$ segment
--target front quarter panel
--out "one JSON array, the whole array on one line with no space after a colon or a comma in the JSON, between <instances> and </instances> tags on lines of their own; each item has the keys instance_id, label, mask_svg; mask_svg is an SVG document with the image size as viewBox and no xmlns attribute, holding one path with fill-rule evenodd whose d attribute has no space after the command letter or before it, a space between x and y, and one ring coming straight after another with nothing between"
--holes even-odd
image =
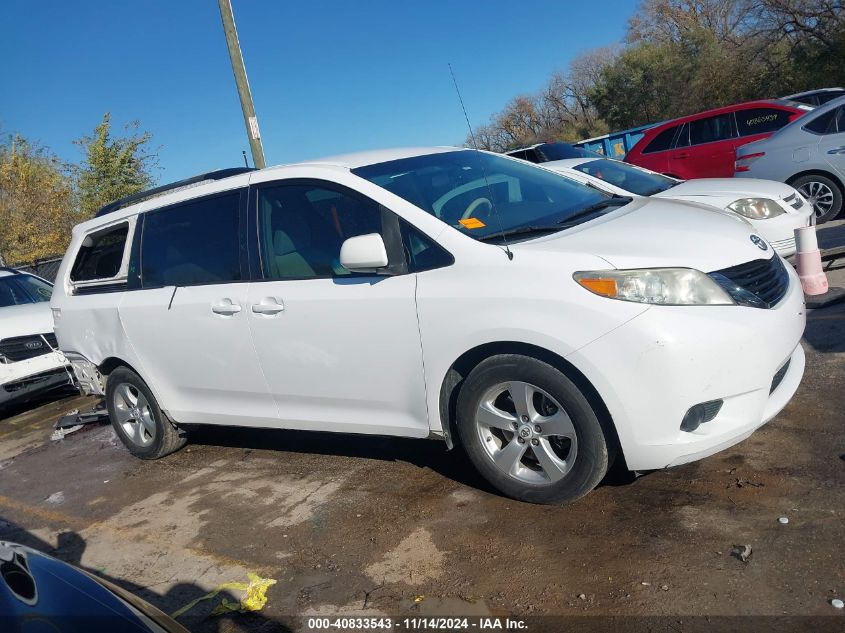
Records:
<instances>
[{"instance_id":1,"label":"front quarter panel","mask_svg":"<svg viewBox=\"0 0 845 633\"><path fill-rule=\"evenodd\" d=\"M647 310L649 306L601 298L580 287L571 277L574 271L612 268L605 260L594 256L527 252L513 246L514 258L511 262L500 247L477 243L469 246L467 253L455 253L456 263L449 267L418 273L417 302L426 378L428 407L432 432L442 432L446 425L439 415L440 390L450 368L461 355L479 346L491 343L514 342L533 345L564 357Z\"/></svg>"}]
</instances>

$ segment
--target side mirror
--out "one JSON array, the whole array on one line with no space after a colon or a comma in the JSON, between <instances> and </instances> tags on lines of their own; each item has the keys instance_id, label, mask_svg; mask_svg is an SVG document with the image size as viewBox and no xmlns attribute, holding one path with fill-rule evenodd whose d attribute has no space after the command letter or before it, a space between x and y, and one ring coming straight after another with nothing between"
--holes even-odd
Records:
<instances>
[{"instance_id":1,"label":"side mirror","mask_svg":"<svg viewBox=\"0 0 845 633\"><path fill-rule=\"evenodd\" d=\"M340 253L340 262L343 267L353 272L367 272L372 273L387 266L389 262L384 242L380 234L376 233L369 234L352 237L343 242Z\"/></svg>"}]
</instances>

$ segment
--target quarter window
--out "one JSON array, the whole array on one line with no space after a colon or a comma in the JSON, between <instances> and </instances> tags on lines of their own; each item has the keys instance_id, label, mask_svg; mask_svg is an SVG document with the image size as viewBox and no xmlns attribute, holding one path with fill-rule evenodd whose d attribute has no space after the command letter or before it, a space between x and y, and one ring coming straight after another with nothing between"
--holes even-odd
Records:
<instances>
[{"instance_id":1,"label":"quarter window","mask_svg":"<svg viewBox=\"0 0 845 633\"><path fill-rule=\"evenodd\" d=\"M268 279L301 279L349 276L354 274L340 265L339 255L342 243L350 237L372 233L382 233L382 206L365 197L323 186L307 184L285 184L260 188L257 199L263 276Z\"/></svg>"},{"instance_id":2,"label":"quarter window","mask_svg":"<svg viewBox=\"0 0 845 633\"><path fill-rule=\"evenodd\" d=\"M689 122L690 145L695 145L725 140L735 137L732 115L730 113L703 118Z\"/></svg>"},{"instance_id":3,"label":"quarter window","mask_svg":"<svg viewBox=\"0 0 845 633\"><path fill-rule=\"evenodd\" d=\"M804 126L804 129L818 135L823 135L837 132L837 127L835 122L835 118L838 112L842 112L843 108L837 108L829 111L813 119Z\"/></svg>"},{"instance_id":4,"label":"quarter window","mask_svg":"<svg viewBox=\"0 0 845 633\"><path fill-rule=\"evenodd\" d=\"M110 279L117 277L121 269L128 232L128 223L123 223L86 236L83 241L71 270L70 279L75 282L79 282Z\"/></svg>"},{"instance_id":5,"label":"quarter window","mask_svg":"<svg viewBox=\"0 0 845 633\"><path fill-rule=\"evenodd\" d=\"M740 110L735 113L740 136L745 136L776 131L787 124L791 115L789 111L772 108L752 108L750 109Z\"/></svg>"},{"instance_id":6,"label":"quarter window","mask_svg":"<svg viewBox=\"0 0 845 633\"><path fill-rule=\"evenodd\" d=\"M142 287L223 283L241 280L239 237L239 202L240 194L236 192L198 200L147 213L144 222L141 251Z\"/></svg>"},{"instance_id":7,"label":"quarter window","mask_svg":"<svg viewBox=\"0 0 845 633\"><path fill-rule=\"evenodd\" d=\"M659 133L646 147L643 151L644 154L668 150L672 147L673 140L678 130L679 126L673 126Z\"/></svg>"}]
</instances>

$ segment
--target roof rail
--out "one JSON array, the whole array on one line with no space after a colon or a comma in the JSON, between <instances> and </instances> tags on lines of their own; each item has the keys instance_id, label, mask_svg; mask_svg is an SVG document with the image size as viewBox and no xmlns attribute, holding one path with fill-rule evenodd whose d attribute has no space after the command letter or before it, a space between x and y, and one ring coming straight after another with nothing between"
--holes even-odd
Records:
<instances>
[{"instance_id":1,"label":"roof rail","mask_svg":"<svg viewBox=\"0 0 845 633\"><path fill-rule=\"evenodd\" d=\"M236 167L216 170L133 194L115 201L104 206L96 213L95 217L99 217L116 211L130 205L166 192L211 180L219 180L256 170L255 168L243 167Z\"/></svg>"},{"instance_id":2,"label":"roof rail","mask_svg":"<svg viewBox=\"0 0 845 633\"><path fill-rule=\"evenodd\" d=\"M13 274L20 274L22 273L18 270L14 268L6 266L0 266L0 271L5 272L7 272Z\"/></svg>"}]
</instances>

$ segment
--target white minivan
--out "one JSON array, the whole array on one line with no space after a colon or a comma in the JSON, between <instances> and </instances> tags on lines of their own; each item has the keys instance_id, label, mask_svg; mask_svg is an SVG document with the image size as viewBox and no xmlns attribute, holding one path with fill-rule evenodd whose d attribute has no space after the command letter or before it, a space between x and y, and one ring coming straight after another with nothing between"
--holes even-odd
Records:
<instances>
[{"instance_id":1,"label":"white minivan","mask_svg":"<svg viewBox=\"0 0 845 633\"><path fill-rule=\"evenodd\" d=\"M493 486L516 499L545 503L573 501L596 487L615 458L631 470L657 469L699 459L739 442L782 410L798 388L805 366L800 340L806 323L803 295L795 272L739 217L671 200L614 196L521 160L453 147L368 152L232 175L208 174L195 186L114 203L75 228L57 280L51 304L60 348L72 362L83 390L105 395L114 429L133 455L155 459L182 447L191 424L210 424L430 438L463 444L470 461Z\"/></svg>"}]
</instances>

